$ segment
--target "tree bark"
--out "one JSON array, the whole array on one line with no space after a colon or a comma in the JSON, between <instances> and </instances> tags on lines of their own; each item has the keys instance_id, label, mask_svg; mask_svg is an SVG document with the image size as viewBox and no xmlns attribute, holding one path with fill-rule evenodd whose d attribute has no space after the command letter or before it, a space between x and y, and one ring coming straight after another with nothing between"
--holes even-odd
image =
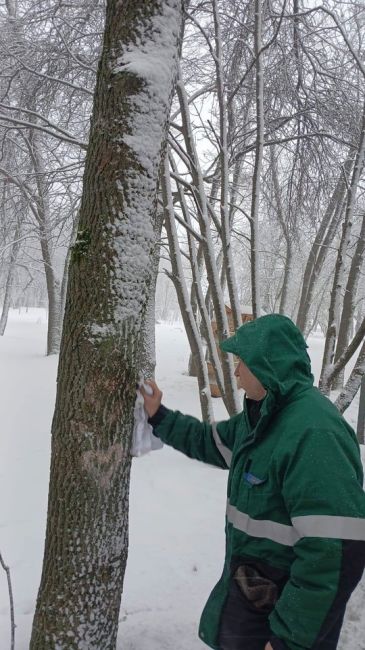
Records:
<instances>
[{"instance_id":1,"label":"tree bark","mask_svg":"<svg viewBox=\"0 0 365 650\"><path fill-rule=\"evenodd\" d=\"M263 157L264 135L264 106L263 55L261 51L262 47L262 0L255 0L255 45L254 49L256 61L256 108L257 132L255 150L255 161L253 179L252 200L250 226L251 232L251 284L253 317L256 318L260 316L261 312L260 286L259 273L259 207L261 183L261 176Z\"/></svg>"},{"instance_id":2,"label":"tree bark","mask_svg":"<svg viewBox=\"0 0 365 650\"><path fill-rule=\"evenodd\" d=\"M221 290L218 271L215 261L215 251L210 226L210 220L207 199L204 187L204 181L195 145L190 119L189 108L183 81L180 75L177 85L177 93L181 110L183 133L187 152L191 161L191 172L201 234L203 238L203 249L211 300L213 304L216 319L219 338L224 339L229 336L229 325L225 307L223 292ZM232 414L241 411L241 406L234 378L234 369L232 355L223 354L223 372L225 384L226 404L228 411Z\"/></svg>"},{"instance_id":3,"label":"tree bark","mask_svg":"<svg viewBox=\"0 0 365 650\"><path fill-rule=\"evenodd\" d=\"M348 408L360 387L362 379L365 373L365 340L359 353L356 363L344 388L334 403L342 414Z\"/></svg>"},{"instance_id":4,"label":"tree bark","mask_svg":"<svg viewBox=\"0 0 365 650\"><path fill-rule=\"evenodd\" d=\"M236 330L241 324L241 312L238 294L231 243L231 231L229 203L229 179L227 113L226 97L222 56L222 40L220 20L217 0L213 0L214 30L215 28L215 61L217 85L217 93L219 109L219 152L221 183L220 202L221 228L221 235L225 274L233 319L234 327Z\"/></svg>"},{"instance_id":5,"label":"tree bark","mask_svg":"<svg viewBox=\"0 0 365 650\"><path fill-rule=\"evenodd\" d=\"M335 188L333 192L322 220L309 254L304 274L300 299L296 323L298 328L306 335L308 326L308 318L316 282L321 271L330 246L337 232L341 218L345 199L348 179L353 165L353 157L351 153L345 161Z\"/></svg>"},{"instance_id":6,"label":"tree bark","mask_svg":"<svg viewBox=\"0 0 365 650\"><path fill-rule=\"evenodd\" d=\"M335 357L335 362L339 359L348 345L351 334L352 325L354 317L356 305L355 301L356 299L361 270L363 264L365 249L365 214L362 221L359 237L351 263L350 269L346 286L343 303L341 318L338 335ZM338 376L336 381L333 386L334 389L342 388L344 380L344 370Z\"/></svg>"},{"instance_id":7,"label":"tree bark","mask_svg":"<svg viewBox=\"0 0 365 650\"><path fill-rule=\"evenodd\" d=\"M0 322L0 336L4 335L7 323L9 310L10 310L16 268L16 262L21 246L21 242L19 241L20 233L19 224L16 228L14 236L14 243L12 244L10 256L8 273L6 282L5 291Z\"/></svg>"},{"instance_id":8,"label":"tree bark","mask_svg":"<svg viewBox=\"0 0 365 650\"><path fill-rule=\"evenodd\" d=\"M338 252L331 296L329 311L328 327L322 364L321 375L319 383L320 389L327 395L330 390L330 385L328 379L334 358L336 342L337 342L340 310L341 296L344 280L345 257L349 246L352 227L352 222L358 186L364 162L365 150L365 106L364 104L361 133L350 185L347 195L346 212L343 227L342 236Z\"/></svg>"},{"instance_id":9,"label":"tree bark","mask_svg":"<svg viewBox=\"0 0 365 650\"><path fill-rule=\"evenodd\" d=\"M170 173L168 160L166 158L164 167L164 171L161 177L161 182L165 216L165 226L168 238L172 270L171 278L174 283L182 317L189 342L191 351L197 371L197 375L202 416L205 421L212 422L214 418L209 383L208 373L199 331L191 306L189 294L184 277L178 237L175 222L170 181Z\"/></svg>"},{"instance_id":10,"label":"tree bark","mask_svg":"<svg viewBox=\"0 0 365 650\"><path fill-rule=\"evenodd\" d=\"M78 235L72 253L58 376L58 388L52 430L52 454L44 563L33 626L30 650L99 650L116 648L118 619L128 545L128 500L130 465L130 448L136 380L138 375L141 343L141 327L152 280L151 261L154 245L154 218L162 145L165 138L177 66L182 17L182 0L131 0L124 2L108 0L103 48L98 70L89 146L87 151Z\"/></svg>"}]
</instances>

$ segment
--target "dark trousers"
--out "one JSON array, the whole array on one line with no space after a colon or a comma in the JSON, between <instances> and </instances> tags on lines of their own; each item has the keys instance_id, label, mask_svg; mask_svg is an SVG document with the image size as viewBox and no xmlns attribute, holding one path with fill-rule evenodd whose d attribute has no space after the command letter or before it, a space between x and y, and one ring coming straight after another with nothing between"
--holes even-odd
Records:
<instances>
[{"instance_id":1,"label":"dark trousers","mask_svg":"<svg viewBox=\"0 0 365 650\"><path fill-rule=\"evenodd\" d=\"M255 610L253 606L248 602L233 578L232 578L228 596L222 614L219 638L219 644L220 650L264 650L266 644L272 635L269 624L268 617L269 613Z\"/></svg>"},{"instance_id":2,"label":"dark trousers","mask_svg":"<svg viewBox=\"0 0 365 650\"><path fill-rule=\"evenodd\" d=\"M272 636L268 618L270 612L260 612L247 600L234 579L232 579L228 596L222 614L219 638L219 646L220 650L264 650L266 644ZM311 650L336 650L339 636L342 625L344 612L338 617L331 628L327 633L324 639L320 639L313 645ZM283 649L286 647L283 643Z\"/></svg>"}]
</instances>

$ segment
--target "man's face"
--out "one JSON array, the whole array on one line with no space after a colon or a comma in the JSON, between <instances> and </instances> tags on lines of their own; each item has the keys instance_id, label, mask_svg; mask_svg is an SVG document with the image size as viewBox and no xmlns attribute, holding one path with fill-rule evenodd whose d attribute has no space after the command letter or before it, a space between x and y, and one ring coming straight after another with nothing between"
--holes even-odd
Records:
<instances>
[{"instance_id":1,"label":"man's face","mask_svg":"<svg viewBox=\"0 0 365 650\"><path fill-rule=\"evenodd\" d=\"M258 401L262 400L265 396L267 391L260 382L244 363L240 358L238 364L235 370L235 375L238 379L238 383L240 388L244 390L248 398L254 400Z\"/></svg>"}]
</instances>

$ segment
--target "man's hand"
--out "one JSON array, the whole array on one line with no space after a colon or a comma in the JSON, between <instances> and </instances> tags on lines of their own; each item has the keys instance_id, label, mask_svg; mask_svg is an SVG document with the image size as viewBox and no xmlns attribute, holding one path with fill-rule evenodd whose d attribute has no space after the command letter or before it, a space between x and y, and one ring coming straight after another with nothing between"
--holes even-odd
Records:
<instances>
[{"instance_id":1,"label":"man's hand","mask_svg":"<svg viewBox=\"0 0 365 650\"><path fill-rule=\"evenodd\" d=\"M269 642L265 645L265 649L263 650L273 650L272 646L270 642Z\"/></svg>"},{"instance_id":2,"label":"man's hand","mask_svg":"<svg viewBox=\"0 0 365 650\"><path fill-rule=\"evenodd\" d=\"M144 406L147 413L149 417L152 417L158 410L161 404L163 394L158 387L156 383L152 380L146 380L145 383L150 386L153 392L149 396L142 386L140 389L144 399Z\"/></svg>"}]
</instances>

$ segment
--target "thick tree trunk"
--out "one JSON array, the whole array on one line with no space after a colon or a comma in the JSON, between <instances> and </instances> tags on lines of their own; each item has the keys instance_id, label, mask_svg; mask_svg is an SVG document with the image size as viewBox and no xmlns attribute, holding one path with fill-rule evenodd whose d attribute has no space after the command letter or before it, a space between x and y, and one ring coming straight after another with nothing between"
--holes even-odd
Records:
<instances>
[{"instance_id":1,"label":"thick tree trunk","mask_svg":"<svg viewBox=\"0 0 365 650\"><path fill-rule=\"evenodd\" d=\"M182 16L181 0L132 0L121 3L117 0L109 0L107 4L104 43L98 73L89 145L86 158L78 237L73 247L61 348L56 405L52 428L52 454L45 554L30 646L30 650L113 650L116 645L118 619L128 543L128 501L130 462L130 448L136 380L139 369L141 327L152 280L151 261L154 244L154 216L162 143L165 137L177 65Z\"/></svg>"}]
</instances>

